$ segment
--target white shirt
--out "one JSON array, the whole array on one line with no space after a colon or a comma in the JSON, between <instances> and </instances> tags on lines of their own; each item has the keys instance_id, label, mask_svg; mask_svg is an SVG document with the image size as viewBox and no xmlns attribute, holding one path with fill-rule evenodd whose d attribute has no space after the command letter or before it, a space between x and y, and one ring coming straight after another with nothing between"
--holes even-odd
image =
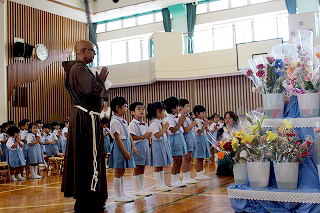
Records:
<instances>
[{"instance_id":1,"label":"white shirt","mask_svg":"<svg viewBox=\"0 0 320 213\"><path fill-rule=\"evenodd\" d=\"M164 122L168 122L169 123L168 134L170 135L174 134L183 133L184 131L183 132L183 128L184 127L180 126L179 130L174 133L173 134L170 130L170 128L177 126L177 125L179 121L179 116L175 116L171 114L168 114L166 118L165 117Z\"/></svg>"},{"instance_id":2,"label":"white shirt","mask_svg":"<svg viewBox=\"0 0 320 213\"><path fill-rule=\"evenodd\" d=\"M12 147L15 143L16 142L14 137L9 137L8 141L7 141L6 145L9 150L12 150L23 149L19 146L15 147L17 148L12 148ZM23 142L20 141L20 144L23 145Z\"/></svg>"},{"instance_id":3,"label":"white shirt","mask_svg":"<svg viewBox=\"0 0 320 213\"><path fill-rule=\"evenodd\" d=\"M36 138L34 134L32 133L28 133L27 137L26 141L27 139L27 144L28 144L32 143L36 141ZM40 136L40 142L44 142L42 137L41 137L39 133L37 133L37 137Z\"/></svg>"},{"instance_id":4,"label":"white shirt","mask_svg":"<svg viewBox=\"0 0 320 213\"><path fill-rule=\"evenodd\" d=\"M186 119L183 124L183 125L185 128L189 127L192 123L193 121L190 119L192 118L186 117ZM195 129L193 126L192 128L189 132L196 130Z\"/></svg>"},{"instance_id":5,"label":"white shirt","mask_svg":"<svg viewBox=\"0 0 320 213\"><path fill-rule=\"evenodd\" d=\"M57 129L53 130L53 134L58 138L59 138L58 134L60 130L55 130ZM61 136L61 135L60 134L60 136Z\"/></svg>"},{"instance_id":6,"label":"white shirt","mask_svg":"<svg viewBox=\"0 0 320 213\"><path fill-rule=\"evenodd\" d=\"M4 142L7 138L7 137L6 133L1 133L0 136L0 142Z\"/></svg>"},{"instance_id":7,"label":"white shirt","mask_svg":"<svg viewBox=\"0 0 320 213\"><path fill-rule=\"evenodd\" d=\"M161 136L160 138L156 138L155 135L155 134L160 132L162 129L162 124L161 120L157 119L154 119L151 121L150 128L149 128L152 134L152 140L158 140L163 138L166 134L166 133Z\"/></svg>"},{"instance_id":8,"label":"white shirt","mask_svg":"<svg viewBox=\"0 0 320 213\"><path fill-rule=\"evenodd\" d=\"M47 134L45 133L44 132L44 137L43 137L45 141L45 142L49 143L47 142L52 142L56 143L57 139L58 140L57 136L52 133Z\"/></svg>"},{"instance_id":9,"label":"white shirt","mask_svg":"<svg viewBox=\"0 0 320 213\"><path fill-rule=\"evenodd\" d=\"M126 120L121 117L117 116L118 115L113 115L110 124L110 134L113 139L115 139L114 133L115 135L116 131L120 136L121 140L126 139L127 136L123 128L123 126L124 126L127 132L128 132L128 124ZM120 124L121 121L123 125Z\"/></svg>"},{"instance_id":10,"label":"white shirt","mask_svg":"<svg viewBox=\"0 0 320 213\"><path fill-rule=\"evenodd\" d=\"M21 130L20 133L20 139L22 140L26 140L28 133L28 131L26 130Z\"/></svg>"},{"instance_id":11,"label":"white shirt","mask_svg":"<svg viewBox=\"0 0 320 213\"><path fill-rule=\"evenodd\" d=\"M219 122L217 123L214 122L210 125L209 130L212 131L216 128L213 127L217 126L218 128L216 131L223 127L223 124Z\"/></svg>"},{"instance_id":12,"label":"white shirt","mask_svg":"<svg viewBox=\"0 0 320 213\"><path fill-rule=\"evenodd\" d=\"M147 123L143 122L143 121L141 122L135 119L134 119L130 122L129 127L129 133L134 135L137 136L142 136L147 133L146 132L150 131L148 126ZM142 140L134 140L134 143L137 143L138 142ZM140 123L142 123L145 125L140 125ZM140 133L141 130L141 135ZM140 132L139 130L140 128Z\"/></svg>"},{"instance_id":13,"label":"white shirt","mask_svg":"<svg viewBox=\"0 0 320 213\"><path fill-rule=\"evenodd\" d=\"M63 141L67 141L67 136L66 138L65 133L68 133L68 128L66 127L64 127L62 131L62 136L61 136Z\"/></svg>"},{"instance_id":14,"label":"white shirt","mask_svg":"<svg viewBox=\"0 0 320 213\"><path fill-rule=\"evenodd\" d=\"M200 134L196 133L198 132L198 130L202 130L204 121L201 119L197 118L194 120L198 123L197 124L195 128L195 129L196 134L198 135L202 135L206 133L206 131L207 130L203 129L203 132Z\"/></svg>"}]
</instances>

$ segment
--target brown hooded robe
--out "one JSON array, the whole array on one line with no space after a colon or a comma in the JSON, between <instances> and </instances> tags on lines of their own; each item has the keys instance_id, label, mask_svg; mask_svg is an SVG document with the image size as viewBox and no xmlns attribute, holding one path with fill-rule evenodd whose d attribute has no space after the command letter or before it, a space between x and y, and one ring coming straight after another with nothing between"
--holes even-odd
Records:
<instances>
[{"instance_id":1,"label":"brown hooded robe","mask_svg":"<svg viewBox=\"0 0 320 213\"><path fill-rule=\"evenodd\" d=\"M98 176L98 182L96 188L96 192L91 192L91 182L93 174L93 169L92 120L90 114L74 107L72 110L69 129L69 140L65 158L64 171L62 183L62 191L65 197L72 197L76 198L76 204L80 202L84 205L85 203L103 206L107 198L107 187L105 163L105 158L103 152L104 142L102 125L99 116L95 116L97 150ZM66 73L66 79L65 86L70 95L73 105L79 105L90 111L101 112L103 105L103 100L107 98L107 93L103 81L94 75L84 63L80 61L67 61L62 63Z\"/></svg>"}]
</instances>

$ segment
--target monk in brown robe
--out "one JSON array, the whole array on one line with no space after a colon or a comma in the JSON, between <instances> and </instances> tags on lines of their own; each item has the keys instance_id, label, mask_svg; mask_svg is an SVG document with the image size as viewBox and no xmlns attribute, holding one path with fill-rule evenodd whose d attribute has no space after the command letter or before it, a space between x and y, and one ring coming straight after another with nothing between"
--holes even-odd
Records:
<instances>
[{"instance_id":1,"label":"monk in brown robe","mask_svg":"<svg viewBox=\"0 0 320 213\"><path fill-rule=\"evenodd\" d=\"M76 60L62 62L66 73L65 87L69 92L73 106L72 113L70 120L69 133L69 140L65 157L64 170L62 184L62 189L65 197L74 197L76 200L74 208L76 212L103 212L107 195L106 167L103 150L104 145L103 130L98 113L102 111L104 100L107 100L107 90L105 86L105 82L108 74L108 69L104 67L99 75L91 72L87 65L93 61L95 54L94 48L91 42L82 40L77 42L75 47L76 53ZM93 134L92 119L89 112L98 112L94 117L97 157L96 156L97 168L97 182L95 187L93 187L95 182L92 182L94 171L93 142Z\"/></svg>"}]
</instances>

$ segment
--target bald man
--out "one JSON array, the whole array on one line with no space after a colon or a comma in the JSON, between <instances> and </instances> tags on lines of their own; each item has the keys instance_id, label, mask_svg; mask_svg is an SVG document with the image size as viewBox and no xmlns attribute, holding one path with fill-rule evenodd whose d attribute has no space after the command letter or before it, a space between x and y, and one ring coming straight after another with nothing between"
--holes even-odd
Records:
<instances>
[{"instance_id":1,"label":"bald man","mask_svg":"<svg viewBox=\"0 0 320 213\"><path fill-rule=\"evenodd\" d=\"M93 74L86 64L93 62L95 54L93 44L88 41L82 40L77 42L75 46L76 56L76 61L63 61L63 66L65 70L66 74L65 86L70 95L73 106L72 114L70 119L69 134L69 142L67 147L62 185L62 190L64 193L65 197L74 197L76 200L74 208L75 212L103 212L105 203L107 196L106 171L105 161L103 151L104 144L103 135L103 129L99 119L99 115L103 107L104 100L107 100L107 89L105 86L108 74L108 69L103 67L100 74ZM94 168L94 156L93 154L94 144L93 123L95 128L95 136L97 154L96 159L97 164L96 171ZM94 171L98 172L94 176ZM93 113L93 119L91 116Z\"/></svg>"}]
</instances>

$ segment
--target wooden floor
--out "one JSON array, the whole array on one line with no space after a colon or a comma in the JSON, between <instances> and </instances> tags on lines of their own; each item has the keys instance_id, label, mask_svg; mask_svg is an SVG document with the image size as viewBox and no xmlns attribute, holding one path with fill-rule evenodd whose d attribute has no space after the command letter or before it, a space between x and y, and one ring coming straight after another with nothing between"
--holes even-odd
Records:
<instances>
[{"instance_id":1,"label":"wooden floor","mask_svg":"<svg viewBox=\"0 0 320 213\"><path fill-rule=\"evenodd\" d=\"M233 183L233 177L219 177L215 176L215 164L206 163L206 170L205 174L211 176L212 180L201 181L194 185L188 185L187 187L175 189L169 192L160 192L156 193L155 187L155 182L151 168L147 166L146 171L145 188L155 193L154 195L147 197L138 197L135 202L124 204L117 204L114 202L113 175L113 170L107 169L108 178L109 198L106 203L106 208L105 212L187 212L203 212L226 213L233 213L227 194L226 186ZM60 191L61 179L60 175L52 175L41 174L45 176L42 180L29 180L21 182L9 182L0 184L0 212L6 213L27 212L37 213L38 212L73 212L74 200L70 198L64 198ZM132 177L132 170L128 170L125 175L125 190L128 195L134 196L134 189ZM170 168L165 168L165 183L170 186ZM194 168L192 168L191 177L195 176Z\"/></svg>"}]
</instances>

